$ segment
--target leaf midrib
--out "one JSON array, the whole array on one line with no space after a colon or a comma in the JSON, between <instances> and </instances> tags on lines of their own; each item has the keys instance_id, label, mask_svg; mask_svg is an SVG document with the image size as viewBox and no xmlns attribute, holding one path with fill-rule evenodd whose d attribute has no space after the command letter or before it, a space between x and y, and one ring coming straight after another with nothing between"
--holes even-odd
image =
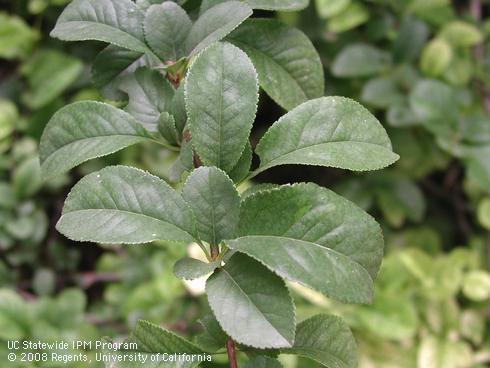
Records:
<instances>
[{"instance_id":1,"label":"leaf midrib","mask_svg":"<svg viewBox=\"0 0 490 368\"><path fill-rule=\"evenodd\" d=\"M234 241L246 238L252 238L250 239L259 238L275 238L283 240L290 240L307 244L308 245L312 245L322 249L323 250L327 250L338 256L344 257L348 259L362 268L369 275L372 281L372 278L367 269L361 264L349 256L333 249L329 247L321 245L317 243L299 239L284 236L270 235L249 235L230 240Z\"/></svg>"},{"instance_id":2,"label":"leaf midrib","mask_svg":"<svg viewBox=\"0 0 490 368\"><path fill-rule=\"evenodd\" d=\"M261 166L255 171L258 173L270 167L272 163L279 161L285 156L307 149L318 146L339 143L352 143L380 147L388 151L388 148L380 144L354 140L341 140L337 141L329 141L327 142L314 144L294 149L288 152L281 153L281 155L263 163L261 161ZM394 152L389 152L392 153ZM259 156L260 158L260 153Z\"/></svg>"},{"instance_id":3,"label":"leaf midrib","mask_svg":"<svg viewBox=\"0 0 490 368\"><path fill-rule=\"evenodd\" d=\"M159 143L159 142L150 137L140 136L142 135L126 134L115 134L113 135L100 135L92 137L87 137L79 139L74 140L60 146L56 147L56 149L50 152L42 161L42 163L47 162L50 157L54 155L59 151L76 143L80 143L81 142L100 138L115 137L113 138L124 137L131 137L138 138L143 140L147 140Z\"/></svg>"},{"instance_id":4,"label":"leaf midrib","mask_svg":"<svg viewBox=\"0 0 490 368\"><path fill-rule=\"evenodd\" d=\"M107 212L119 212L139 216L153 220L156 220L162 223L170 225L184 232L185 233L192 239L194 238L188 231L177 225L164 220L141 213L131 211L127 210L115 209L102 209L98 208L94 209L90 209L81 209L71 210L63 213L62 216L79 212L93 211L98 212L106 211Z\"/></svg>"},{"instance_id":5,"label":"leaf midrib","mask_svg":"<svg viewBox=\"0 0 490 368\"><path fill-rule=\"evenodd\" d=\"M227 268L222 268L222 270L221 271L226 273L227 274L229 279L236 285L239 290L245 297L250 303L259 313L264 319L284 340L288 345L291 345L287 338L281 333L280 333L276 327L272 325L272 323L268 320L264 314L250 298L248 295L240 286L226 269Z\"/></svg>"}]
</instances>

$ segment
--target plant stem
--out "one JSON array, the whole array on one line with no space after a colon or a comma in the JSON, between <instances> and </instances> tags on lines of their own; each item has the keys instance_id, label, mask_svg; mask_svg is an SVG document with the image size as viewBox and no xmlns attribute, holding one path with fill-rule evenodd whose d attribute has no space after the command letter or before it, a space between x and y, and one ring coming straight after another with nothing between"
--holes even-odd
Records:
<instances>
[{"instance_id":1,"label":"plant stem","mask_svg":"<svg viewBox=\"0 0 490 368\"><path fill-rule=\"evenodd\" d=\"M235 344L231 337L229 337L227 341L226 346L228 357L230 365L230 368L238 368L236 356Z\"/></svg>"},{"instance_id":2,"label":"plant stem","mask_svg":"<svg viewBox=\"0 0 490 368\"><path fill-rule=\"evenodd\" d=\"M199 241L197 243L201 249L204 253L206 257L209 262L212 262L212 258L207 249L202 243L203 242Z\"/></svg>"},{"instance_id":3,"label":"plant stem","mask_svg":"<svg viewBox=\"0 0 490 368\"><path fill-rule=\"evenodd\" d=\"M216 261L219 256L220 251L219 246L220 245L213 245L213 243L210 247L211 253L211 257L212 261Z\"/></svg>"}]
</instances>

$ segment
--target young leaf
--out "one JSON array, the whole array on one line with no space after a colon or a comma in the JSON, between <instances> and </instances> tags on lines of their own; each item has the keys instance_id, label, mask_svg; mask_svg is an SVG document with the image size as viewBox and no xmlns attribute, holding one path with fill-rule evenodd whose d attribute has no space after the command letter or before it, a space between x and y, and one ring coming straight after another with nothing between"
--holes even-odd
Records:
<instances>
[{"instance_id":1,"label":"young leaf","mask_svg":"<svg viewBox=\"0 0 490 368\"><path fill-rule=\"evenodd\" d=\"M109 99L116 100L123 100L126 96L118 90L118 84L122 77L131 73L140 67L147 64L147 57L142 53L129 50L112 45L109 45L98 54L94 61L92 68L92 77L95 85L103 96Z\"/></svg>"},{"instance_id":2,"label":"young leaf","mask_svg":"<svg viewBox=\"0 0 490 368\"><path fill-rule=\"evenodd\" d=\"M294 340L294 328L295 324L294 307L287 288L282 280L257 262L243 254L236 254L228 261L226 265L209 278L206 285L209 303L216 317L224 331L239 343L259 348L270 348L291 347Z\"/></svg>"},{"instance_id":3,"label":"young leaf","mask_svg":"<svg viewBox=\"0 0 490 368\"><path fill-rule=\"evenodd\" d=\"M74 0L66 7L58 19L55 27L51 33L51 36L66 41L72 41L95 40L106 42L131 50L143 53L151 53L151 50L145 45L143 27L144 14L139 7L130 0Z\"/></svg>"},{"instance_id":4,"label":"young leaf","mask_svg":"<svg viewBox=\"0 0 490 368\"><path fill-rule=\"evenodd\" d=\"M357 347L353 336L347 325L338 317L326 315L318 315L300 323L297 328L295 342L293 347L289 349L281 349L281 353L299 355L313 360L328 368L357 368Z\"/></svg>"},{"instance_id":5,"label":"young leaf","mask_svg":"<svg viewBox=\"0 0 490 368\"><path fill-rule=\"evenodd\" d=\"M184 130L185 126L187 122L187 113L185 103L185 85L183 82L175 92L172 102L171 108L170 110L175 120L175 124L177 129L180 135Z\"/></svg>"},{"instance_id":6,"label":"young leaf","mask_svg":"<svg viewBox=\"0 0 490 368\"><path fill-rule=\"evenodd\" d=\"M344 48L336 57L332 65L332 75L339 77L362 77L374 75L388 68L391 64L391 58L389 53L377 49L372 46L364 44L353 44Z\"/></svg>"},{"instance_id":7,"label":"young leaf","mask_svg":"<svg viewBox=\"0 0 490 368\"><path fill-rule=\"evenodd\" d=\"M250 360L244 367L245 368L281 368L283 367L279 361L275 359L265 356L259 356Z\"/></svg>"},{"instance_id":8,"label":"young leaf","mask_svg":"<svg viewBox=\"0 0 490 368\"><path fill-rule=\"evenodd\" d=\"M304 103L291 111L278 120L266 133L257 146L256 151L261 160L260 166L255 173L259 173L271 167L287 164L300 164L326 166L358 171L375 170L388 166L398 159L398 155L392 152L391 144L388 136L382 125L370 112L355 101L342 97L324 97Z\"/></svg>"},{"instance_id":9,"label":"young leaf","mask_svg":"<svg viewBox=\"0 0 490 368\"><path fill-rule=\"evenodd\" d=\"M480 30L472 24L457 20L447 23L444 27L440 32L439 37L440 37L446 40L452 45L459 47L470 47L482 42L484 38L484 36Z\"/></svg>"},{"instance_id":10,"label":"young leaf","mask_svg":"<svg viewBox=\"0 0 490 368\"><path fill-rule=\"evenodd\" d=\"M321 97L324 93L324 80L322 63L319 56L310 40L300 31L282 24L277 21L269 19L252 19L246 21L235 31L230 36L230 40L248 54L257 70L261 87L282 107L289 110L310 99Z\"/></svg>"},{"instance_id":11,"label":"young leaf","mask_svg":"<svg viewBox=\"0 0 490 368\"><path fill-rule=\"evenodd\" d=\"M162 136L168 143L176 145L180 141L180 137L175 125L175 121L174 117L167 112L161 113L157 123L157 127L159 132Z\"/></svg>"},{"instance_id":12,"label":"young leaf","mask_svg":"<svg viewBox=\"0 0 490 368\"><path fill-rule=\"evenodd\" d=\"M220 262L212 262L208 263L192 258L183 258L175 263L174 268L174 273L177 278L184 280L194 280L212 273L214 269L218 267Z\"/></svg>"},{"instance_id":13,"label":"young leaf","mask_svg":"<svg viewBox=\"0 0 490 368\"><path fill-rule=\"evenodd\" d=\"M186 12L178 5L173 2L166 1L158 5L152 5L147 11L144 23L145 35L148 44L160 59L166 61L176 61L182 57L185 56L182 47L192 26L192 22Z\"/></svg>"},{"instance_id":14,"label":"young leaf","mask_svg":"<svg viewBox=\"0 0 490 368\"><path fill-rule=\"evenodd\" d=\"M119 84L119 89L124 92L129 96L129 103L124 109L139 121L148 130L153 132L157 131L157 124L161 113L169 109L174 93L173 89L165 77L157 71L145 67L139 69L125 77Z\"/></svg>"},{"instance_id":15,"label":"young leaf","mask_svg":"<svg viewBox=\"0 0 490 368\"><path fill-rule=\"evenodd\" d=\"M214 167L201 167L192 172L187 180L182 191L182 196L194 213L197 223L198 232L200 239L214 245L219 244L223 239L235 237L239 219L240 205L240 198L231 179L222 171Z\"/></svg>"},{"instance_id":16,"label":"young leaf","mask_svg":"<svg viewBox=\"0 0 490 368\"><path fill-rule=\"evenodd\" d=\"M246 19L252 15L252 9L247 5L239 1L229 1L212 7L199 17L192 27L185 42L185 47L186 53L189 57L195 55L205 48L213 43L222 39L231 32ZM234 67L238 69L239 67L235 65Z\"/></svg>"},{"instance_id":17,"label":"young leaf","mask_svg":"<svg viewBox=\"0 0 490 368\"><path fill-rule=\"evenodd\" d=\"M435 77L441 75L449 66L453 57L453 51L450 44L443 39L435 38L430 42L426 45L422 53L420 63L420 67L423 73L429 76L433 76Z\"/></svg>"},{"instance_id":18,"label":"young leaf","mask_svg":"<svg viewBox=\"0 0 490 368\"><path fill-rule=\"evenodd\" d=\"M219 43L202 52L192 66L186 79L185 89L190 131L194 148L205 165L218 167L229 172L236 165L247 142L257 109L258 93L257 75L251 62L243 51L228 43Z\"/></svg>"},{"instance_id":19,"label":"young leaf","mask_svg":"<svg viewBox=\"0 0 490 368\"><path fill-rule=\"evenodd\" d=\"M110 105L92 101L83 101L71 104L63 108L54 114L44 130L40 143L40 158L43 175L48 178L65 172L85 161L112 153L139 142L152 140L151 135L130 115Z\"/></svg>"},{"instance_id":20,"label":"young leaf","mask_svg":"<svg viewBox=\"0 0 490 368\"><path fill-rule=\"evenodd\" d=\"M176 182L181 181L183 173L187 171L190 172L194 167L194 154L191 143L184 140L182 143L180 152L179 156L172 166L170 170L169 176L171 181Z\"/></svg>"},{"instance_id":21,"label":"young leaf","mask_svg":"<svg viewBox=\"0 0 490 368\"><path fill-rule=\"evenodd\" d=\"M244 150L239 160L236 164L234 168L229 172L229 176L235 183L239 183L243 181L247 176L249 174L252 161L253 154L251 146L248 141Z\"/></svg>"},{"instance_id":22,"label":"young leaf","mask_svg":"<svg viewBox=\"0 0 490 368\"><path fill-rule=\"evenodd\" d=\"M62 215L56 227L63 234L69 238L78 241L87 241L103 243L118 243L131 244L146 243L156 240L183 242L187 243L193 241L195 231L195 221L192 212L181 196L162 180L150 174L138 169L122 166L112 166L86 176L75 185L65 201Z\"/></svg>"}]
</instances>

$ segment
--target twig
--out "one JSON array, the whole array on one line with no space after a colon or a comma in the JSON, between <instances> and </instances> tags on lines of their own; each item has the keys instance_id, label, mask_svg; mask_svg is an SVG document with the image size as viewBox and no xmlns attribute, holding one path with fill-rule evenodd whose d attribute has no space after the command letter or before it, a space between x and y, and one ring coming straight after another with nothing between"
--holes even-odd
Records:
<instances>
[{"instance_id":1,"label":"twig","mask_svg":"<svg viewBox=\"0 0 490 368\"><path fill-rule=\"evenodd\" d=\"M227 352L230 365L230 368L238 368L236 356L236 353L234 341L230 338L228 338L226 345Z\"/></svg>"},{"instance_id":2,"label":"twig","mask_svg":"<svg viewBox=\"0 0 490 368\"><path fill-rule=\"evenodd\" d=\"M90 272L86 272L78 275L78 283L82 289L87 289L96 283L101 282L105 282L120 281L120 275L116 273L100 273Z\"/></svg>"},{"instance_id":3,"label":"twig","mask_svg":"<svg viewBox=\"0 0 490 368\"><path fill-rule=\"evenodd\" d=\"M482 8L482 0L471 0L469 10L471 15L477 23L481 23L483 13ZM486 112L490 114L490 89L482 83L481 87L482 91L481 90L482 95L483 105L486 111ZM474 56L477 60L481 62L484 58L485 50L484 52L484 47L483 43L481 43L477 45L476 44L473 50Z\"/></svg>"}]
</instances>

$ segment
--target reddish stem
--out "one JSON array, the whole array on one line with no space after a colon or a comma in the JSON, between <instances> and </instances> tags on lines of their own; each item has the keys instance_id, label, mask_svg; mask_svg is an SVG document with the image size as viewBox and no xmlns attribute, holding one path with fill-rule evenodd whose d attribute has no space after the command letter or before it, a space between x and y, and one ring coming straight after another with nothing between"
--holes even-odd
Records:
<instances>
[{"instance_id":1,"label":"reddish stem","mask_svg":"<svg viewBox=\"0 0 490 368\"><path fill-rule=\"evenodd\" d=\"M233 340L230 338L228 338L226 345L227 352L230 365L230 368L238 368L236 356L235 344Z\"/></svg>"}]
</instances>

